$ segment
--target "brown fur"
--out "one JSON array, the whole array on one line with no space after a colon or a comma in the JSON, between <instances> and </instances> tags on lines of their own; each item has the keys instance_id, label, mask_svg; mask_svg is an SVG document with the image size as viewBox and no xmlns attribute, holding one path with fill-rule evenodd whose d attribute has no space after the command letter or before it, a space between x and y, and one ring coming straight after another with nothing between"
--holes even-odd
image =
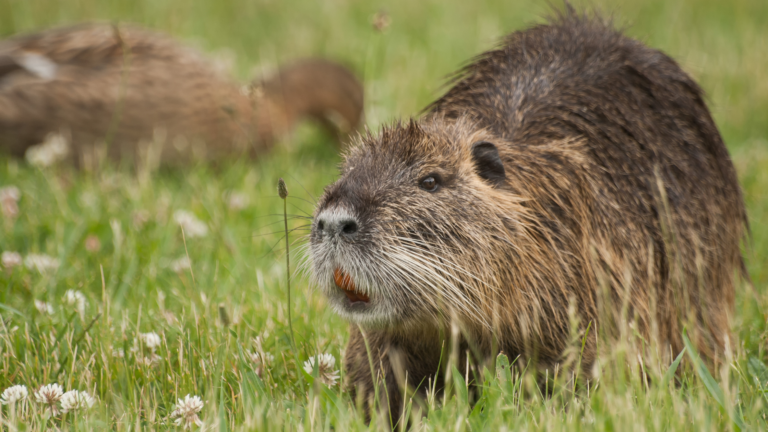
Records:
<instances>
[{"instance_id":1,"label":"brown fur","mask_svg":"<svg viewBox=\"0 0 768 432\"><path fill-rule=\"evenodd\" d=\"M272 130L278 128L277 135L283 134L303 117L309 117L323 125L328 131L342 141L363 122L363 88L354 75L344 67L323 59L302 59L282 68L276 74L261 82L255 87L255 91L263 101L261 106L265 107L267 103L271 103L270 107L271 119L266 114L259 118L258 130Z\"/></svg>"},{"instance_id":2,"label":"brown fur","mask_svg":"<svg viewBox=\"0 0 768 432\"><path fill-rule=\"evenodd\" d=\"M354 75L340 65L321 59L307 59L282 68L277 74L253 85L247 96L234 81L218 72L201 54L163 35L131 25L85 24L13 38L0 42L0 148L14 156L23 156L28 147L42 142L49 132L62 132L70 135L78 157L94 146L106 143L113 158L134 157L150 142L163 141L161 160L166 163L188 160L194 152L205 159L243 153L257 154L269 148L275 140L286 133L303 117L310 117L329 125L328 118L339 119L331 126L335 133L342 135L358 126L363 117L363 88ZM41 56L56 67L55 76L46 78L24 64L31 55Z\"/></svg>"},{"instance_id":3,"label":"brown fur","mask_svg":"<svg viewBox=\"0 0 768 432\"><path fill-rule=\"evenodd\" d=\"M657 343L664 355L681 352L684 325L709 365L715 365L729 342L729 316L733 311L735 275L744 269L739 245L746 233L746 213L733 166L697 84L669 57L623 35L597 19L580 18L571 12L548 23L509 35L499 48L483 54L457 74L453 87L418 121L386 127L380 134L366 136L347 155L340 179L327 189L318 206L311 239L313 275L337 311L354 322L345 361L350 387L366 402L372 398L377 377L382 379L395 421L402 403L392 353L414 387L439 378L440 347L452 322L462 327L462 346L474 350L481 359L493 358L495 346L510 356L535 361L541 369L562 363L571 340L569 307L573 306L580 336L591 326L581 362L588 377L596 356L597 333L618 337L621 322L633 322L640 335ZM328 277L329 268L341 267L371 299L369 304L348 304ZM493 167L473 154L474 142L493 142L504 169L503 182L492 182ZM330 236L317 225L334 217L355 220L355 234ZM418 186L426 176L439 177L440 188L431 193ZM375 372L372 376L363 339L368 338Z\"/></svg>"}]
</instances>

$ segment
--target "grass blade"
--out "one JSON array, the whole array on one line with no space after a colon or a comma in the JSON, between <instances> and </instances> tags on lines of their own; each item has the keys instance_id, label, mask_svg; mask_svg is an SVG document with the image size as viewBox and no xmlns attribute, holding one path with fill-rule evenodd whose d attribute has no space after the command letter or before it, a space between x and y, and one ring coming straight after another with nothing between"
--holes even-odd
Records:
<instances>
[{"instance_id":1,"label":"grass blade","mask_svg":"<svg viewBox=\"0 0 768 432\"><path fill-rule=\"evenodd\" d=\"M666 372L662 379L660 383L660 387L662 388L667 385L667 383L671 381L675 374L682 359L684 355L687 350L687 347L684 347L683 349L672 363Z\"/></svg>"},{"instance_id":2,"label":"grass blade","mask_svg":"<svg viewBox=\"0 0 768 432\"><path fill-rule=\"evenodd\" d=\"M732 421L739 430L745 430L745 426L740 414L734 409L733 411L729 410L726 404L724 393L718 382L714 379L705 365L698 355L687 335L684 330L683 337L685 347L694 366L695 371L704 384L710 394L726 412L730 417Z\"/></svg>"}]
</instances>

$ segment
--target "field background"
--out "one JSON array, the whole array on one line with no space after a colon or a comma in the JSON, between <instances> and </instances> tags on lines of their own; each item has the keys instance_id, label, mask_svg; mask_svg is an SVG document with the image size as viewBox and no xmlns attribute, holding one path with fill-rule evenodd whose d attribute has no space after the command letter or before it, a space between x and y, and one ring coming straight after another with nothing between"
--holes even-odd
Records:
<instances>
[{"instance_id":1,"label":"field background","mask_svg":"<svg viewBox=\"0 0 768 432\"><path fill-rule=\"evenodd\" d=\"M347 337L346 324L327 310L323 299L302 277L293 283L293 327L299 348L291 350L287 322L284 246L280 241L282 202L275 192L278 176L287 179L289 214L311 215L314 200L336 176L337 147L314 126L302 126L271 154L256 161L231 161L219 167L200 165L183 170L157 172L141 181L126 167L111 167L99 173L81 173L65 167L42 170L0 156L0 187L15 185L21 192L18 220L0 219L0 251L48 254L61 260L58 270L42 274L22 267L0 271L0 390L18 383L33 389L52 382L91 393L99 399L91 410L46 420L32 403L23 419L12 421L5 406L0 427L46 430L52 427L88 429L165 429L175 401L187 394L198 395L206 402L200 416L209 430L350 430L367 428L349 397L337 386L312 385L296 364L325 351L339 359ZM688 368L682 386L672 388L662 377L668 365L659 365L649 390L632 374L613 371L631 352L626 346L608 354L604 376L586 392L558 388L553 398L543 399L522 379L488 378L481 402L472 409L458 382L448 401L431 401L432 411L414 423L427 430L682 430L765 429L768 404L765 342L768 312L768 194L768 2L764 0L646 0L618 1L598 0L587 3L611 15L629 34L672 55L706 90L710 107L733 157L745 194L753 235L745 250L754 286L739 288L733 322L737 349L730 364L712 378ZM290 59L311 55L327 56L349 65L365 81L367 123L372 130L395 118L413 116L442 92L443 78L473 56L489 48L505 33L539 22L551 11L544 1L397 0L389 2L242 0L0 0L0 36L86 20L134 22L167 32L219 58L233 58L233 73L243 81ZM143 365L131 351L138 332L156 332L163 338L155 364ZM209 226L209 235L184 241L172 215L179 209L192 212ZM89 302L82 317L63 301L65 291L80 290ZM256 349L256 336L276 359L264 370L247 353ZM293 251L304 243L307 219L291 219ZM388 12L392 25L383 33L374 32L370 21L379 9ZM193 271L174 272L171 264L188 253ZM247 197L248 205L238 211L227 206L233 192ZM48 301L54 308L52 315L38 313L33 300ZM100 242L99 252L87 252L84 239L93 234ZM220 305L228 312L229 328L219 318ZM144 225L136 222L140 213L149 217ZM369 428L384 428L379 418Z\"/></svg>"}]
</instances>

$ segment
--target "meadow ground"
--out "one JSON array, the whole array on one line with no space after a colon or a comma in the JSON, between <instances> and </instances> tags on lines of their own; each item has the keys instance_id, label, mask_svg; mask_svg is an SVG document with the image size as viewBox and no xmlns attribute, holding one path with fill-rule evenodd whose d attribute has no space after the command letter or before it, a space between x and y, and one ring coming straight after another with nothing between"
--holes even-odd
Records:
<instances>
[{"instance_id":1,"label":"meadow ground","mask_svg":"<svg viewBox=\"0 0 768 432\"><path fill-rule=\"evenodd\" d=\"M35 169L20 161L0 157L0 187L15 186L20 192L17 215L0 218L0 251L15 251L30 264L0 270L0 390L24 384L30 392L27 402L1 406L0 430L99 429L165 429L173 426L175 404L186 395L201 397L200 412L189 402L189 421L197 415L207 430L335 430L386 429L378 418L369 427L339 384L327 386L303 371L303 362L322 352L340 359L347 335L346 324L330 312L304 276L294 280L291 305L296 348L292 350L288 329L281 200L275 191L278 177L286 178L293 252L303 243L314 198L336 177L337 149L319 130L305 125L259 161L231 161L216 167L200 164L185 170L164 170L137 177L128 167L109 167L98 173L78 172L66 167ZM629 34L671 54L704 86L713 113L733 157L744 191L752 227L752 241L744 247L754 287L740 286L733 321L736 350L714 378L686 361L681 385L672 385L666 364L643 365L652 379L648 387L641 381L631 347L619 344L601 357L602 372L597 380L576 390L558 381L552 398L542 398L527 375L511 374L503 367L485 375L476 403L470 405L463 381L455 380L447 398L428 399L429 414L412 418L415 426L428 430L756 430L768 428L768 355L765 351L768 310L768 195L768 2L761 0L643 0L614 2L599 0L589 3L613 14ZM365 79L367 123L373 129L394 118L412 116L441 92L443 77L511 31L542 20L550 8L542 2L520 0L477 2L447 0L372 2L331 1L163 0L0 0L0 35L91 19L131 21L166 31L211 52L227 52L241 80L298 56L321 55L344 61ZM34 402L33 391L50 382L94 396L94 406L48 416L45 404ZM176 220L180 211L189 212L206 226L207 234L194 237L195 226L187 225L186 243ZM391 18L391 26L381 34L372 29L371 17L383 7ZM58 259L58 267L48 267L33 255L42 254Z\"/></svg>"}]
</instances>

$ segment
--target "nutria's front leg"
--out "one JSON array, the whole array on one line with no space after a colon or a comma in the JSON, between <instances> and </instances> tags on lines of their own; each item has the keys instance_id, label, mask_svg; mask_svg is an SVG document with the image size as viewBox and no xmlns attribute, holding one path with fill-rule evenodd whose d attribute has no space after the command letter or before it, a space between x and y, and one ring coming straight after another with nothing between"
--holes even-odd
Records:
<instances>
[{"instance_id":1,"label":"nutria's front leg","mask_svg":"<svg viewBox=\"0 0 768 432\"><path fill-rule=\"evenodd\" d=\"M363 330L364 335L357 325L350 325L350 337L344 360L347 376L346 384L355 402L362 407L369 422L373 409L379 409L390 420L390 424L395 425L399 423L403 408L403 397L406 391L409 396L416 394L415 403L425 399L429 381L434 383L437 376L438 390L442 387L442 379L439 371L440 365L441 342L438 333L426 343L424 339L412 342L408 338L393 332L377 330L373 331Z\"/></svg>"}]
</instances>

